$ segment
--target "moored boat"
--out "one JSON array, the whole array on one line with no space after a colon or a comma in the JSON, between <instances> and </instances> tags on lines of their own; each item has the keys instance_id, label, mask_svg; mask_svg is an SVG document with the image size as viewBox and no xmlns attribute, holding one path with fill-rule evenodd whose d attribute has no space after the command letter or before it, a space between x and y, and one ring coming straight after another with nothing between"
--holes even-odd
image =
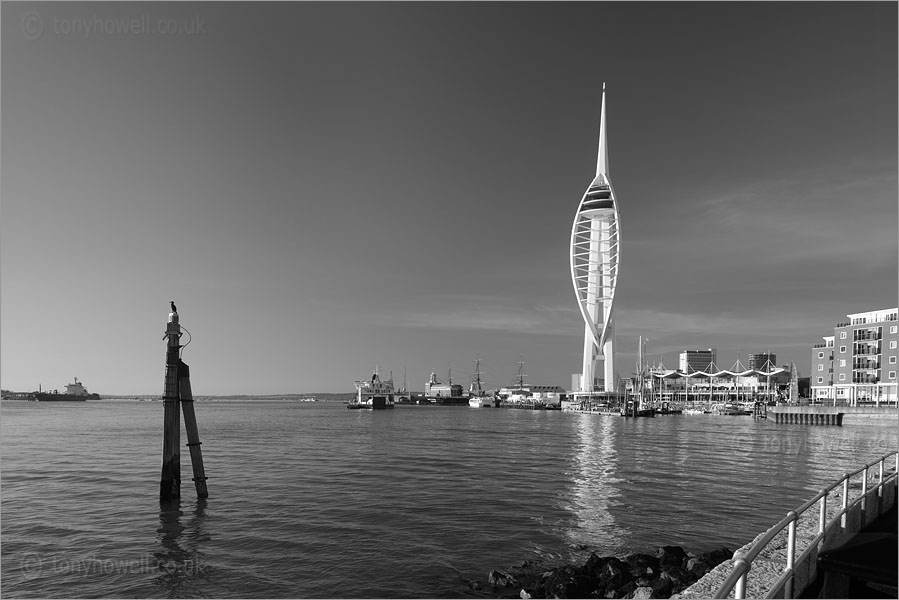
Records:
<instances>
[{"instance_id":1,"label":"moored boat","mask_svg":"<svg viewBox=\"0 0 899 600\"><path fill-rule=\"evenodd\" d=\"M347 405L347 409L383 409L394 408L395 402L395 393L392 379L382 381L376 368L370 380L356 381L354 383L357 393L356 398Z\"/></svg>"},{"instance_id":2,"label":"moored boat","mask_svg":"<svg viewBox=\"0 0 899 600\"><path fill-rule=\"evenodd\" d=\"M747 414L741 405L733 402L728 402L721 404L713 405L712 410L713 414L728 416L743 416Z\"/></svg>"},{"instance_id":3,"label":"moored boat","mask_svg":"<svg viewBox=\"0 0 899 600\"><path fill-rule=\"evenodd\" d=\"M494 395L489 393L483 388L480 376L480 359L476 360L476 368L475 379L470 386L469 393L469 406L477 408L495 407Z\"/></svg>"},{"instance_id":4,"label":"moored boat","mask_svg":"<svg viewBox=\"0 0 899 600\"><path fill-rule=\"evenodd\" d=\"M464 405L468 404L468 397L464 395L463 388L461 385L452 383L451 369L449 372L448 383L445 384L437 380L436 373L432 372L429 379L425 385L425 398L429 403L437 405Z\"/></svg>"}]
</instances>

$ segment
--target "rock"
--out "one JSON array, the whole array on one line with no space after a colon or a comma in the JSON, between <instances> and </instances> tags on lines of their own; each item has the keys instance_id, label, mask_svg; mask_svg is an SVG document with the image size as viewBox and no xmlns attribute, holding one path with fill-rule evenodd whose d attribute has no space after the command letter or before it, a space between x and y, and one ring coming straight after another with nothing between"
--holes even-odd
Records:
<instances>
[{"instance_id":1,"label":"rock","mask_svg":"<svg viewBox=\"0 0 899 600\"><path fill-rule=\"evenodd\" d=\"M547 567L538 562L527 560L507 571L498 569L490 571L488 579L498 597L525 600L542 598L668 598L681 592L718 565L732 558L733 554L727 547L704 553L689 553L679 546L660 546L654 555L637 553L626 556L624 560L612 556L601 557L592 551L583 566L570 564L543 571ZM475 583L471 590L482 592ZM518 593L506 588L520 589Z\"/></svg>"},{"instance_id":2,"label":"rock","mask_svg":"<svg viewBox=\"0 0 899 600\"><path fill-rule=\"evenodd\" d=\"M659 566L663 568L674 566L672 567L682 568L687 557L686 552L679 546L661 546L657 551L656 556L659 560Z\"/></svg>"},{"instance_id":3,"label":"rock","mask_svg":"<svg viewBox=\"0 0 899 600\"><path fill-rule=\"evenodd\" d=\"M512 575L505 571L494 569L488 575L488 583L495 586L502 587L507 587L518 586L518 580Z\"/></svg>"},{"instance_id":4,"label":"rock","mask_svg":"<svg viewBox=\"0 0 899 600\"><path fill-rule=\"evenodd\" d=\"M592 552L583 567L586 574L590 577L595 578L599 578L601 573L602 568L605 564L609 557L598 557L595 552Z\"/></svg>"},{"instance_id":5,"label":"rock","mask_svg":"<svg viewBox=\"0 0 899 600\"><path fill-rule=\"evenodd\" d=\"M674 568L668 568L660 573L659 578L662 579L674 582L677 582L689 578L689 574L684 571L680 569Z\"/></svg>"},{"instance_id":6,"label":"rock","mask_svg":"<svg viewBox=\"0 0 899 600\"><path fill-rule=\"evenodd\" d=\"M706 568L707 564L706 562L699 558L688 558L685 569L692 572L699 572Z\"/></svg>"},{"instance_id":7,"label":"rock","mask_svg":"<svg viewBox=\"0 0 899 600\"><path fill-rule=\"evenodd\" d=\"M654 556L647 554L642 554L639 553L626 556L624 560L629 564L632 577L638 577L646 575L652 575L659 570L659 559Z\"/></svg>"},{"instance_id":8,"label":"rock","mask_svg":"<svg viewBox=\"0 0 899 600\"><path fill-rule=\"evenodd\" d=\"M618 588L632 579L632 577L629 564L611 556L602 567L600 581L607 587L611 587Z\"/></svg>"},{"instance_id":9,"label":"rock","mask_svg":"<svg viewBox=\"0 0 899 600\"><path fill-rule=\"evenodd\" d=\"M652 598L669 598L674 588L674 584L672 580L664 577L665 573L652 585Z\"/></svg>"},{"instance_id":10,"label":"rock","mask_svg":"<svg viewBox=\"0 0 899 600\"><path fill-rule=\"evenodd\" d=\"M711 565L711 569L722 563L733 558L733 552L726 547L722 547L712 551L699 555L700 558Z\"/></svg>"},{"instance_id":11,"label":"rock","mask_svg":"<svg viewBox=\"0 0 899 600\"><path fill-rule=\"evenodd\" d=\"M585 574L583 568L567 565L554 569L551 575L544 582L546 598L585 598L590 597L595 588L594 580Z\"/></svg>"},{"instance_id":12,"label":"rock","mask_svg":"<svg viewBox=\"0 0 899 600\"><path fill-rule=\"evenodd\" d=\"M686 563L685 568L691 576L696 578L697 580L706 574L718 565L732 558L732 552L726 548L721 548L710 552L701 554L688 559Z\"/></svg>"},{"instance_id":13,"label":"rock","mask_svg":"<svg viewBox=\"0 0 899 600\"><path fill-rule=\"evenodd\" d=\"M635 588L633 595L629 595L628 597L636 599L649 599L653 597L653 589L650 587L643 586Z\"/></svg>"},{"instance_id":14,"label":"rock","mask_svg":"<svg viewBox=\"0 0 899 600\"><path fill-rule=\"evenodd\" d=\"M605 597L624 598L630 596L639 586L636 582L632 580L616 590L610 590Z\"/></svg>"}]
</instances>

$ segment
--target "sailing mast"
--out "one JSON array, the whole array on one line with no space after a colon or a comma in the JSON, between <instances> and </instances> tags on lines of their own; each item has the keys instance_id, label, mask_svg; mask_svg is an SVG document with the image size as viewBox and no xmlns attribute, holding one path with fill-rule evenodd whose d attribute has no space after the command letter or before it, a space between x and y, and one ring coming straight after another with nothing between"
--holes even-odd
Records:
<instances>
[{"instance_id":1,"label":"sailing mast","mask_svg":"<svg viewBox=\"0 0 899 600\"><path fill-rule=\"evenodd\" d=\"M635 398L634 409L634 416L636 416L637 412L642 409L643 399L645 392L645 383L644 354L645 344L642 336L639 337L638 356L639 384L639 394L637 398Z\"/></svg>"},{"instance_id":2,"label":"sailing mast","mask_svg":"<svg viewBox=\"0 0 899 600\"><path fill-rule=\"evenodd\" d=\"M477 395L481 395L483 391L482 386L481 380L480 363L480 359L476 359L476 378L474 383L473 383L471 391L477 394Z\"/></svg>"},{"instance_id":3,"label":"sailing mast","mask_svg":"<svg viewBox=\"0 0 899 600\"><path fill-rule=\"evenodd\" d=\"M523 380L526 375L523 374L523 364L524 364L523 360L521 360L522 357L520 355L519 368L519 379L518 386L519 390L523 390Z\"/></svg>"},{"instance_id":4,"label":"sailing mast","mask_svg":"<svg viewBox=\"0 0 899 600\"><path fill-rule=\"evenodd\" d=\"M480 392L482 389L480 373L480 359L476 359L476 382L477 390Z\"/></svg>"}]
</instances>

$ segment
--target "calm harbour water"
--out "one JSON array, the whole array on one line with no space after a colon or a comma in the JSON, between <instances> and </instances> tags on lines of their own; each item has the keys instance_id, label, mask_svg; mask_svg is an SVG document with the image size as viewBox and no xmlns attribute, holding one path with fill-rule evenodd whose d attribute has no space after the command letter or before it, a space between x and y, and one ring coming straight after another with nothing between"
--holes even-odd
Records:
<instances>
[{"instance_id":1,"label":"calm harbour water","mask_svg":"<svg viewBox=\"0 0 899 600\"><path fill-rule=\"evenodd\" d=\"M210 497L198 502L190 477L190 456L182 449L182 497L179 503L160 508L158 495L162 442L162 402L103 401L83 403L2 403L2 487L0 581L6 597L458 597L482 595L470 587L471 580L485 581L487 571L531 560L582 560L590 551L615 556L673 543L695 551L741 546L843 472L897 448L896 422L829 427L776 424L747 417L677 416L636 419L569 413L459 407L399 407L391 411L349 411L339 403L201 402L196 405Z\"/></svg>"}]
</instances>

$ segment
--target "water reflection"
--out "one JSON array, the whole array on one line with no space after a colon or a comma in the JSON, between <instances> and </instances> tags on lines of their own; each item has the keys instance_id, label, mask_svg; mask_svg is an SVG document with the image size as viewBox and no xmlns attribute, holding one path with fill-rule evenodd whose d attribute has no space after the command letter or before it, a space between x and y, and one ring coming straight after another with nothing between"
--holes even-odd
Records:
<instances>
[{"instance_id":1,"label":"water reflection","mask_svg":"<svg viewBox=\"0 0 899 600\"><path fill-rule=\"evenodd\" d=\"M164 589L167 597L185 597L194 595L208 575L209 566L205 562L203 555L200 551L201 543L211 538L204 528L207 499L198 499L189 512L182 509L179 500L160 506L160 526L157 530L158 549L154 554L159 570L155 583Z\"/></svg>"},{"instance_id":2,"label":"water reflection","mask_svg":"<svg viewBox=\"0 0 899 600\"><path fill-rule=\"evenodd\" d=\"M595 415L578 414L576 427L577 441L573 458L574 466L571 497L567 508L574 513L574 524L565 534L571 545L578 549L591 548L607 549L620 547L629 532L616 523L611 511L614 499L620 496L619 486L621 479L616 476L618 469L618 458L616 448L616 430L614 426L615 418Z\"/></svg>"}]
</instances>

